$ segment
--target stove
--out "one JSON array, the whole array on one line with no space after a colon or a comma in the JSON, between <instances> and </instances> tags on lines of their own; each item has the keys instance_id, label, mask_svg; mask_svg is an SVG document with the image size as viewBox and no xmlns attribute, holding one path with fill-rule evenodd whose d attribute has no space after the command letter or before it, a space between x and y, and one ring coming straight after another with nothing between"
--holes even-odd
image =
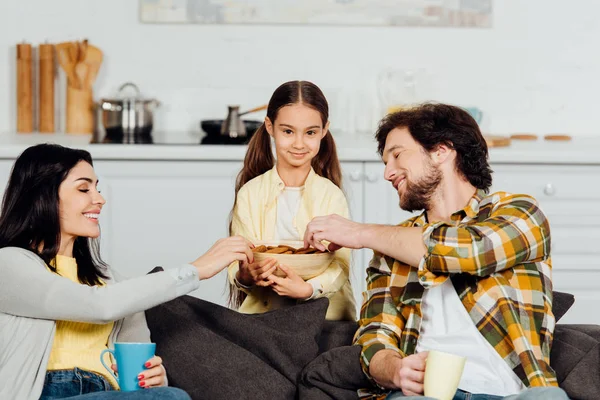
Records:
<instances>
[{"instance_id":1,"label":"stove","mask_svg":"<svg viewBox=\"0 0 600 400\"><path fill-rule=\"evenodd\" d=\"M143 133L135 134L125 141L123 135L111 134L107 133L102 141L93 140L92 143L97 144L137 144L176 145L236 145L240 146L247 145L250 139L249 137L237 138L231 138L219 135L215 136L204 135L202 132L155 132L151 134L148 131Z\"/></svg>"},{"instance_id":2,"label":"stove","mask_svg":"<svg viewBox=\"0 0 600 400\"><path fill-rule=\"evenodd\" d=\"M247 145L256 130L263 123L260 121L244 120L247 130L247 136L234 138L220 134L220 126L221 120L203 120L201 124L203 130L199 132L152 131L152 126L142 129L137 130L125 137L121 129L117 129L113 130L109 129L104 132L98 132L97 137L104 138L101 140L93 141L93 143L118 144L149 144L172 145Z\"/></svg>"}]
</instances>

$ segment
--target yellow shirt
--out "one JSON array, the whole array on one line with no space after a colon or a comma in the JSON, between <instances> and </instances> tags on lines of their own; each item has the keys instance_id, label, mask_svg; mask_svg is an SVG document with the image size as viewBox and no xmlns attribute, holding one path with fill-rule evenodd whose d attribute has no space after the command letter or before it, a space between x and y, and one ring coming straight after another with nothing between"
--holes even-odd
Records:
<instances>
[{"instance_id":1,"label":"yellow shirt","mask_svg":"<svg viewBox=\"0 0 600 400\"><path fill-rule=\"evenodd\" d=\"M100 374L107 378L114 388L118 388L118 384L102 365L100 361L100 352L107 348L108 338L113 328L114 322L102 325L69 321L56 321L56 330L49 360L47 370L61 370L79 368ZM57 255L55 262L58 274L74 282L78 283L76 259Z\"/></svg>"},{"instance_id":2,"label":"yellow shirt","mask_svg":"<svg viewBox=\"0 0 600 400\"><path fill-rule=\"evenodd\" d=\"M251 180L239 190L232 217L232 234L242 236L253 242L260 241L273 241L275 237L277 210L277 200L285 187L275 168ZM319 287L319 293L315 298L328 296L330 303L326 318L330 320L356 320L356 307L349 279L349 269L351 253L350 249L343 248L335 252L335 258L329 267L320 275L307 281L314 287ZM335 214L348 218L349 214L347 201L342 191L329 180L318 175L311 169L304 186L304 190L298 211L293 221L301 239L304 235L306 227L313 217ZM279 296L270 289L256 286L249 290L244 290L248 295L238 310L243 313L261 313L277 308L281 303ZM229 279L231 284L235 284L235 277L239 269L238 261L229 266Z\"/></svg>"}]
</instances>

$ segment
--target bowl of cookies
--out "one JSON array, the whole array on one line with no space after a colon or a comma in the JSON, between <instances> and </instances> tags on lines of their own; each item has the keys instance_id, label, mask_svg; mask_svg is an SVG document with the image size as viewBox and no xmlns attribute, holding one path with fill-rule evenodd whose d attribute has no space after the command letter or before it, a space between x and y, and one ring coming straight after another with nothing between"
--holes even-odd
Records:
<instances>
[{"instance_id":1,"label":"bowl of cookies","mask_svg":"<svg viewBox=\"0 0 600 400\"><path fill-rule=\"evenodd\" d=\"M319 275L324 272L334 259L334 252L323 252L314 248L303 248L304 244L302 241L295 242L294 241L273 243L261 242L256 243L253 251L255 261L259 262L268 259L276 259L280 263L290 268L303 279L307 280ZM284 277L285 273L278 267L274 273L277 276Z\"/></svg>"}]
</instances>

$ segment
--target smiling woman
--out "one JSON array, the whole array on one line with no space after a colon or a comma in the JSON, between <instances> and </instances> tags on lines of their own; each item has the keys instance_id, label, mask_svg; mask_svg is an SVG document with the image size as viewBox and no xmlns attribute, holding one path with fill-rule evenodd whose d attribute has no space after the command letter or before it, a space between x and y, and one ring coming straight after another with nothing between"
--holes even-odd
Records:
<instances>
[{"instance_id":1,"label":"smiling woman","mask_svg":"<svg viewBox=\"0 0 600 400\"><path fill-rule=\"evenodd\" d=\"M206 253L194 261L165 271L120 282L116 275L101 259L97 240L100 234L99 219L105 200L97 189L98 182L89 152L55 145L44 144L27 148L15 162L5 194L0 215L0 341L0 399L45 399L76 398L95 392L93 399L190 399L186 393L178 389L166 387L166 372L160 357L154 356L146 361L144 370L139 370L139 388L150 389L129 393L116 392L120 385L104 368L100 360L101 353L116 342L150 342L150 336L142 311L198 289L199 280L212 277L235 260L253 261L250 243L239 236L220 240Z\"/></svg>"},{"instance_id":2,"label":"smiling woman","mask_svg":"<svg viewBox=\"0 0 600 400\"><path fill-rule=\"evenodd\" d=\"M105 202L97 189L97 181L91 156L88 152L55 145L38 145L25 150L15 163L5 196L0 225L0 248L11 246L35 249L42 260L56 273L56 267L53 261L57 255L72 256L77 260L77 275L80 282L91 285L98 285L106 276L102 271L106 266L100 257L97 240L89 240L98 238L100 233L97 221L90 220L84 214L94 211L98 214Z\"/></svg>"}]
</instances>

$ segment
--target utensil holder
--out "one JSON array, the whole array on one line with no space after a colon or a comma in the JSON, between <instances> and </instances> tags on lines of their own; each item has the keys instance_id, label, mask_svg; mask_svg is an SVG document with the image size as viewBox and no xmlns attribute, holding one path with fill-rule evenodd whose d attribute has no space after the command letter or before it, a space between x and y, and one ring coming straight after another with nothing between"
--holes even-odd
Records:
<instances>
[{"instance_id":1,"label":"utensil holder","mask_svg":"<svg viewBox=\"0 0 600 400\"><path fill-rule=\"evenodd\" d=\"M67 98L66 121L66 133L75 134L90 134L94 132L94 114L92 90L90 88L78 89L71 86L67 86Z\"/></svg>"}]
</instances>

